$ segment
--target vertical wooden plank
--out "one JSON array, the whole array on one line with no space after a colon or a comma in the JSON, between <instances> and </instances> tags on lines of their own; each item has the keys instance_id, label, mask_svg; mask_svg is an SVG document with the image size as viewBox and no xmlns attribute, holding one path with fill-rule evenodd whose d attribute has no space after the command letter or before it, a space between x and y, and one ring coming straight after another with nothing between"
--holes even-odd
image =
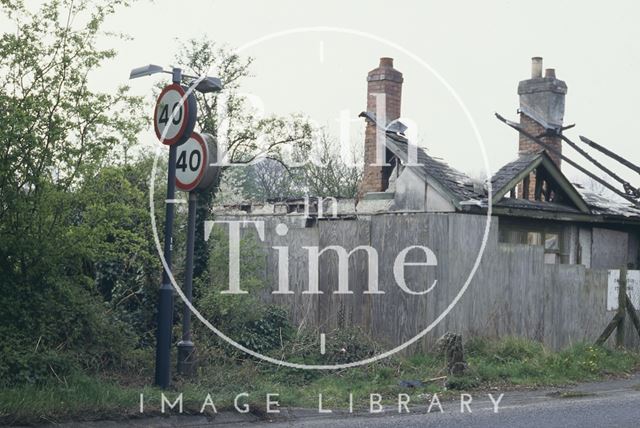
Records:
<instances>
[{"instance_id":1,"label":"vertical wooden plank","mask_svg":"<svg viewBox=\"0 0 640 428\"><path fill-rule=\"evenodd\" d=\"M265 252L264 278L267 286L261 295L265 301L285 306L290 311L292 320L298 328L322 328L328 330L339 327L360 326L387 347L399 345L424 329L446 308L459 291L476 257L485 222L485 216L455 213L387 213L353 220L321 221L307 228L299 216L263 216L258 219L265 220L265 241L260 243ZM447 317L408 353L427 351L439 336L447 331L460 332L466 337L477 335L499 337L514 335L543 341L548 346L558 349L579 341L593 341L613 316L606 311L607 271L590 269L577 265L544 265L542 246L498 243L498 224L493 227L482 262L466 293ZM370 245L379 252L379 286L385 295L364 295L368 285L368 269L366 253L362 251L350 257L348 275L351 295L334 295L338 287L338 262L336 254L325 254L320 258L319 277L321 296L301 294L308 288L308 253L303 247L317 246L321 249L331 245L339 245L350 251L359 245ZM437 278L438 284L430 294L422 296L408 295L397 286L393 272L393 263L399 252L410 245L427 245L438 257L437 267L406 266L405 273L406 284L413 290L425 290ZM273 246L288 246L290 255L289 266L289 283L294 295L278 296L270 293L277 288L278 258ZM286 223L289 229L286 236L280 237L274 232L277 223ZM599 245L594 254L613 256L614 252L609 246ZM407 261L422 261L424 256L418 250L407 257ZM638 338L627 332L624 343L638 345ZM615 234L603 231L608 243ZM253 233L249 227L244 233Z\"/></svg>"},{"instance_id":2,"label":"vertical wooden plank","mask_svg":"<svg viewBox=\"0 0 640 428\"><path fill-rule=\"evenodd\" d=\"M620 269L618 292L618 307L617 312L620 319L616 331L616 347L624 347L625 325L626 300L627 278L627 267L625 263Z\"/></svg>"},{"instance_id":3,"label":"vertical wooden plank","mask_svg":"<svg viewBox=\"0 0 640 428\"><path fill-rule=\"evenodd\" d=\"M319 274L320 290L323 294L318 297L320 326L328 331L337 328L358 326L368 330L369 316L364 293L368 287L368 256L365 250L361 249L353 253L348 260L348 283L351 294L337 294L339 287L339 260L337 251L327 247L335 246L340 247L349 252L360 246L369 246L369 220L343 220L339 221L321 221L318 226L319 232L319 251L326 250L319 258Z\"/></svg>"}]
</instances>

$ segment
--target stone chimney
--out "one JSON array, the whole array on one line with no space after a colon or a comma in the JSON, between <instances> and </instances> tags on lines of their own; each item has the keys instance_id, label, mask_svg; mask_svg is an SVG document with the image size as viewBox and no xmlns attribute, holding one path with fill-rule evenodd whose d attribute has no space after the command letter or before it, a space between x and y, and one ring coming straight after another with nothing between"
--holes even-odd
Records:
<instances>
[{"instance_id":1,"label":"stone chimney","mask_svg":"<svg viewBox=\"0 0 640 428\"><path fill-rule=\"evenodd\" d=\"M378 124L383 127L401 116L401 97L403 78L402 73L393 68L393 58L382 57L378 67L369 72L367 78L367 112L375 114ZM373 123L367 122L365 133L364 156L365 163L363 176L357 196L361 199L367 192L381 192L387 189L392 169L392 165L385 165L390 157L384 145L384 132L376 132L376 127Z\"/></svg>"},{"instance_id":2,"label":"stone chimney","mask_svg":"<svg viewBox=\"0 0 640 428\"><path fill-rule=\"evenodd\" d=\"M552 127L561 127L563 123L565 104L565 96L567 92L567 86L565 82L556 78L555 69L546 69L543 77L542 72L543 66L541 57L532 57L532 65L531 78L520 82L518 86L520 121L520 125L528 132L536 136L544 133L545 129L538 122L545 123ZM519 135L519 154L539 152L543 148L522 134ZM561 139L555 135L541 138L543 142L561 152L562 148ZM533 199L535 187L535 176L532 174L528 181L529 187L528 196ZM555 154L547 152L557 166L561 167L561 158ZM524 189L519 189L519 197L523 197Z\"/></svg>"}]
</instances>

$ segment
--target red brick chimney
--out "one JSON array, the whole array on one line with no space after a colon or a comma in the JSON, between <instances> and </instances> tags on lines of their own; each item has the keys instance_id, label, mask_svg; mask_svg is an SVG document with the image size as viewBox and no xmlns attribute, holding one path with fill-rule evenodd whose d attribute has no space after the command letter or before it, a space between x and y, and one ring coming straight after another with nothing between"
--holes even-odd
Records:
<instances>
[{"instance_id":1,"label":"red brick chimney","mask_svg":"<svg viewBox=\"0 0 640 428\"><path fill-rule=\"evenodd\" d=\"M556 78L554 69L547 69L543 78L542 74L543 66L541 57L533 57L531 78L520 82L518 86L518 93L520 101L520 125L528 132L536 136L544 133L545 129L537 122L541 121L552 127L561 127L563 123L565 104L565 96L567 92L567 86L565 82ZM519 139L519 153L523 154L541 151L542 147L521 133ZM533 201L535 190L535 174L532 173L528 180L528 192L524 190L523 186L519 186L518 197L526 196ZM561 152L562 148L562 139L556 136L542 137L543 142ZM561 158L553 153L547 152L556 165L561 166Z\"/></svg>"},{"instance_id":2,"label":"red brick chimney","mask_svg":"<svg viewBox=\"0 0 640 428\"><path fill-rule=\"evenodd\" d=\"M383 127L401 116L401 97L403 78L402 73L393 68L393 58L382 57L378 67L369 72L367 78L367 112L375 114L378 124ZM387 151L384 147L384 132L377 131L375 124L367 122L365 133L364 156L365 163L363 176L357 197L361 198L368 192L381 192L386 190L392 170L392 166L386 164L389 158Z\"/></svg>"}]
</instances>

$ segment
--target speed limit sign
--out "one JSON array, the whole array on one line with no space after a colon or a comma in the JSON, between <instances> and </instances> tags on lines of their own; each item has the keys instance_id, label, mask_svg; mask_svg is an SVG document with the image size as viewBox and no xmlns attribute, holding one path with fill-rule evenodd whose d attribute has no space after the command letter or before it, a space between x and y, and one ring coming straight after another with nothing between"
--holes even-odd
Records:
<instances>
[{"instance_id":1,"label":"speed limit sign","mask_svg":"<svg viewBox=\"0 0 640 428\"><path fill-rule=\"evenodd\" d=\"M186 92L185 88L175 82L165 87L160 94L156 103L154 118L154 126L156 135L161 142L166 145L180 144L187 140L193 131L195 125L197 113L197 106L195 96L192 92L182 101L185 96Z\"/></svg>"},{"instance_id":2,"label":"speed limit sign","mask_svg":"<svg viewBox=\"0 0 640 428\"><path fill-rule=\"evenodd\" d=\"M177 188L183 191L203 190L210 186L215 180L219 172L219 167L211 164L216 161L216 155L217 151L214 137L209 134L201 134L194 131L188 140L177 148L176 165L176 184Z\"/></svg>"}]
</instances>

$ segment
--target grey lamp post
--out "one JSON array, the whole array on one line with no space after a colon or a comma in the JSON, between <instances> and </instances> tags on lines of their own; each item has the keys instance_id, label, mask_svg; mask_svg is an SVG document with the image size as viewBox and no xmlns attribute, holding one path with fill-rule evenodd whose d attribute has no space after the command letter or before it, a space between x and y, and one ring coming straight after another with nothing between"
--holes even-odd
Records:
<instances>
[{"instance_id":1,"label":"grey lamp post","mask_svg":"<svg viewBox=\"0 0 640 428\"><path fill-rule=\"evenodd\" d=\"M167 268L163 269L162 282L159 292L157 338L155 372L155 384L163 388L169 387L171 380L170 358L171 344L171 333L173 322L173 291ZM172 242L172 235L175 209L174 211L176 179L176 162L177 144L171 144L169 154L169 163L167 187L167 201L165 215L164 248L164 258L168 269L171 270ZM152 64L133 69L130 74L130 79L153 75L159 73L166 73L171 74L173 83L180 84L183 78L198 79L194 76L184 75L181 69L175 67L169 71L160 66ZM197 84L195 89L204 93L217 91L222 88L220 79L212 77L206 77ZM191 297L191 292L189 288L187 296ZM186 282L191 286L191 278ZM190 319L186 326L190 326Z\"/></svg>"},{"instance_id":2,"label":"grey lamp post","mask_svg":"<svg viewBox=\"0 0 640 428\"><path fill-rule=\"evenodd\" d=\"M184 290L186 298L191 302L192 298L193 264L195 237L197 201L197 193L194 191L189 192L188 207L188 214L185 269L185 277ZM182 331L182 340L177 344L178 352L178 356L177 369L180 374L189 375L193 374L196 363L195 347L192 341L190 326L191 324L191 312L188 306L185 304L184 309Z\"/></svg>"}]
</instances>

